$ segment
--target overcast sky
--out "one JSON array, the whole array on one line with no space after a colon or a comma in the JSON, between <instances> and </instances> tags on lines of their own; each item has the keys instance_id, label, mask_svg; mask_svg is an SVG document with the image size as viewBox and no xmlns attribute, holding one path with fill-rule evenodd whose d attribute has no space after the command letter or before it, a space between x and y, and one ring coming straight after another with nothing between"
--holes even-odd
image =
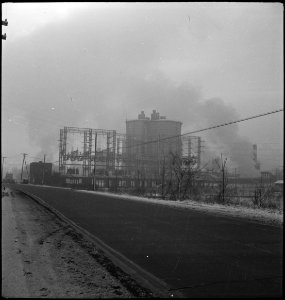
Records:
<instances>
[{"instance_id":1,"label":"overcast sky","mask_svg":"<svg viewBox=\"0 0 285 300\"><path fill-rule=\"evenodd\" d=\"M125 133L125 119L135 119L142 109L148 116L154 108L167 118L182 121L182 133L283 108L283 5L279 3L89 3L10 3L2 5L2 19L8 18L8 26L2 26L2 31L7 33L7 40L2 40L2 155L7 156L7 169L15 164L21 165L22 153L28 153L29 161L40 160L46 153L48 161L58 160L59 129L65 126L112 129ZM283 163L283 112L233 126L201 134L206 150L224 151L230 156L234 156L239 167L249 159L248 148L253 144L258 144L258 154L263 169L280 167Z\"/></svg>"}]
</instances>

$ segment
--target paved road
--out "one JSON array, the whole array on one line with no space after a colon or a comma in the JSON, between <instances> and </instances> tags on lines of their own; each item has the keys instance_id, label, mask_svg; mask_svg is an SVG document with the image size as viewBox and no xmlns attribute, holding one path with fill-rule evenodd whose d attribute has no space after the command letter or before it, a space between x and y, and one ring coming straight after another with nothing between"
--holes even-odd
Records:
<instances>
[{"instance_id":1,"label":"paved road","mask_svg":"<svg viewBox=\"0 0 285 300\"><path fill-rule=\"evenodd\" d=\"M282 296L282 237L283 227L275 227L248 221L249 220L214 215L190 210L181 210L165 206L135 201L85 193L73 190L53 188L37 187L28 185L23 187L46 201L69 218L142 267L167 283L174 290L180 291L187 297L241 297Z\"/></svg>"}]
</instances>

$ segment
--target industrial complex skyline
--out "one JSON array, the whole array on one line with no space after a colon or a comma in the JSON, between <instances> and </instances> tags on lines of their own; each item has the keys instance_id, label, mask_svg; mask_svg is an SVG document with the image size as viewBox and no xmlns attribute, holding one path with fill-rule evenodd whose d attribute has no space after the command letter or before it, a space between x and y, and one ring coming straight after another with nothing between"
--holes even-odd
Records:
<instances>
[{"instance_id":1,"label":"industrial complex skyline","mask_svg":"<svg viewBox=\"0 0 285 300\"><path fill-rule=\"evenodd\" d=\"M22 165L22 153L27 153L29 162L41 160L46 153L48 162L58 161L59 132L64 126L71 127L113 130L125 133L125 120L134 120L143 109L147 115L155 109L171 120L182 122L182 133L189 132L283 108L283 26L283 5L275 3L81 3L3 3L3 19L7 19L9 24L5 29L8 38L2 42L2 154L5 158L5 171ZM245 168L249 164L252 147L256 143L262 170L266 170L283 167L283 114L281 113L201 133L205 149L216 155L223 153L235 158L238 168Z\"/></svg>"}]
</instances>

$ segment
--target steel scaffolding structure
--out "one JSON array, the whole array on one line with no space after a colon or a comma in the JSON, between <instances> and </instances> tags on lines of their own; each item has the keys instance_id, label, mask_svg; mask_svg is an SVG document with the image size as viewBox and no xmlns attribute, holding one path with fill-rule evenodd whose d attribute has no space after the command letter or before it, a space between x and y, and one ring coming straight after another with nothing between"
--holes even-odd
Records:
<instances>
[{"instance_id":1,"label":"steel scaffolding structure","mask_svg":"<svg viewBox=\"0 0 285 300\"><path fill-rule=\"evenodd\" d=\"M59 152L59 168L60 174L77 183L85 181L87 185L94 183L96 178L96 186L100 180L106 180L104 186L109 187L109 184L116 184L121 180L128 178L134 180L153 180L157 182L161 181L164 174L170 174L172 166L172 158L170 151L172 150L174 155L178 155L178 157L195 157L197 160L197 166L200 167L201 159L201 138L196 136L181 137L177 136L166 140L159 139L147 144L124 134L118 133L114 130L109 130L73 127L66 127L60 129ZM146 151L148 146L150 150ZM114 183L114 176L116 179Z\"/></svg>"},{"instance_id":2,"label":"steel scaffolding structure","mask_svg":"<svg viewBox=\"0 0 285 300\"><path fill-rule=\"evenodd\" d=\"M195 157L197 160L197 167L200 168L201 164L201 149L202 147L201 142L201 137L197 136L183 136L182 139L182 157Z\"/></svg>"},{"instance_id":3,"label":"steel scaffolding structure","mask_svg":"<svg viewBox=\"0 0 285 300\"><path fill-rule=\"evenodd\" d=\"M84 176L82 177L87 177L91 176L96 163L96 170L103 172L107 175L111 174L115 169L116 145L116 130L91 129L89 128L67 127L62 128L64 129L60 129L59 154L59 170L62 175L70 174ZM71 135L77 135L78 139L71 138ZM73 149L77 142L77 150ZM98 138L98 142L95 138L95 134ZM82 134L83 136L83 148L82 145ZM95 154L96 145L98 147Z\"/></svg>"}]
</instances>

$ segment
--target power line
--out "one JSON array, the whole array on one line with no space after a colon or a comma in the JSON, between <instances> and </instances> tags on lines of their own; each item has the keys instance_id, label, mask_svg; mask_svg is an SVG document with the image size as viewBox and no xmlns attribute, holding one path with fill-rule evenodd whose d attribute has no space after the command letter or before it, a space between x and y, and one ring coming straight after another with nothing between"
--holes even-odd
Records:
<instances>
[{"instance_id":1,"label":"power line","mask_svg":"<svg viewBox=\"0 0 285 300\"><path fill-rule=\"evenodd\" d=\"M182 134L172 136L163 138L160 138L159 141L166 140L174 138L176 138L188 135L197 133L214 129L230 125L246 121L257 118L272 114L283 111L283 109L278 109L280 110L277 110L261 114L245 118L217 125L209 127L202 129L189 132ZM158 138L157 140L148 141L140 144L132 145L124 147L122 147L126 149L129 148L136 147L144 145L158 142Z\"/></svg>"},{"instance_id":2,"label":"power line","mask_svg":"<svg viewBox=\"0 0 285 300\"><path fill-rule=\"evenodd\" d=\"M204 131L212 129L230 125L232 124L241 122L256 118L268 115L282 111L283 111L283 109L279 109L281 110L278 110L261 114L253 116L238 120L225 123L217 125L202 129L186 133L178 135L168 137L164 138L161 138L154 140L146 142L133 145L119 147L122 149L124 149L134 147L138 147L138 146L147 144L159 142L164 141L167 143L170 143L169 139L176 138Z\"/></svg>"},{"instance_id":3,"label":"power line","mask_svg":"<svg viewBox=\"0 0 285 300\"><path fill-rule=\"evenodd\" d=\"M225 123L213 126L198 130L193 131L178 135L162 138L159 139L159 141L168 140L174 138L176 138L189 135L196 133L205 131L213 129L230 125L246 121L257 118L272 114L283 111L283 109L278 109L280 110L277 110L261 114L245 118L238 120ZM143 145L154 143L158 142L158 140L151 140L153 141L149 141L142 143L134 145L124 146L126 147L120 147L121 149L125 149L129 148L136 147ZM35 158L40 159L37 157L32 157Z\"/></svg>"}]
</instances>

